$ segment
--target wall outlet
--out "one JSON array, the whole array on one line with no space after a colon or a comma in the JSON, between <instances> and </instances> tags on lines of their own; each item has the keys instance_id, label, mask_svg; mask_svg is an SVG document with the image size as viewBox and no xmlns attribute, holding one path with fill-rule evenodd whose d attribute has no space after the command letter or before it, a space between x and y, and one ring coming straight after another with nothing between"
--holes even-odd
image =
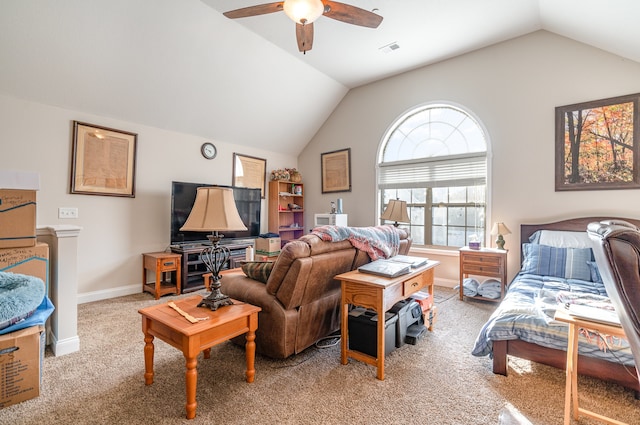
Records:
<instances>
[{"instance_id":1,"label":"wall outlet","mask_svg":"<svg viewBox=\"0 0 640 425\"><path fill-rule=\"evenodd\" d=\"M70 207L60 207L58 210L58 218L61 219L77 219L78 217L78 208Z\"/></svg>"}]
</instances>

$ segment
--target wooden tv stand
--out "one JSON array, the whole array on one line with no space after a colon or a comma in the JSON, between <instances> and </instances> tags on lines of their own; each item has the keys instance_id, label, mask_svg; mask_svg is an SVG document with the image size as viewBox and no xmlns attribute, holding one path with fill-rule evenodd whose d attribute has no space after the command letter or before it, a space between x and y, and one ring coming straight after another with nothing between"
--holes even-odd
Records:
<instances>
[{"instance_id":1,"label":"wooden tv stand","mask_svg":"<svg viewBox=\"0 0 640 425\"><path fill-rule=\"evenodd\" d=\"M182 286L181 291L183 293L193 292L205 288L202 275L209 272L199 256L205 247L210 245L203 243L195 242L171 246L171 251L178 254L182 255L181 268L181 282ZM254 247L254 239L242 239L235 241L230 241L220 244L230 249L231 253L229 263L222 268L225 269L232 269L240 266L239 262L245 260L246 256L246 248L250 246Z\"/></svg>"}]
</instances>

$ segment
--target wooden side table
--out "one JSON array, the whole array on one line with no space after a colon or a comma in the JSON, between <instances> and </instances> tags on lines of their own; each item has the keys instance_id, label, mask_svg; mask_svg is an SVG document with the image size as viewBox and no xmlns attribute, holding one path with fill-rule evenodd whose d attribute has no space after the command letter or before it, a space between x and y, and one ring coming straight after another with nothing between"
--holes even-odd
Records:
<instances>
[{"instance_id":1,"label":"wooden side table","mask_svg":"<svg viewBox=\"0 0 640 425\"><path fill-rule=\"evenodd\" d=\"M179 294L181 290L181 255L166 252L143 253L142 282L142 292L149 292L154 295L156 300L161 296L167 294ZM147 270L153 270L155 273L155 283L147 283ZM169 281L164 279L167 272L175 272L175 284Z\"/></svg>"},{"instance_id":2,"label":"wooden side table","mask_svg":"<svg viewBox=\"0 0 640 425\"><path fill-rule=\"evenodd\" d=\"M578 343L579 329L589 329L604 334L626 338L624 331L620 326L609 325L575 317L570 315L565 309L557 308L555 316L555 320L565 323L569 325L566 371L565 396L564 425L569 425L571 422L571 416L573 411L573 416L577 421L581 415L592 418L605 423L619 425L628 425L625 423L579 407L577 379L578 371ZM573 409L570 408L573 402Z\"/></svg>"},{"instance_id":3,"label":"wooden side table","mask_svg":"<svg viewBox=\"0 0 640 425\"><path fill-rule=\"evenodd\" d=\"M501 301L504 296L507 283L507 251L503 250L487 248L475 249L471 249L467 247L462 247L459 252L460 278L459 294L460 300L464 300L463 282L466 277L473 275L497 278L500 280L500 297L496 299L480 296L470 297L473 298L496 302Z\"/></svg>"},{"instance_id":4,"label":"wooden side table","mask_svg":"<svg viewBox=\"0 0 640 425\"><path fill-rule=\"evenodd\" d=\"M210 357L211 347L235 337L246 333L246 381L250 383L254 381L255 373L254 363L255 359L255 332L258 326L258 313L262 308L250 304L242 303L222 307L215 311L197 306L203 297L194 296L175 301L176 306L187 314L203 320L193 324L166 303L156 305L139 310L142 317L142 330L144 334L145 385L152 385L154 377L153 365L154 359L154 346L153 341L156 337L183 352L186 364L186 419L192 419L196 416L197 357L203 350L205 360Z\"/></svg>"},{"instance_id":5,"label":"wooden side table","mask_svg":"<svg viewBox=\"0 0 640 425\"><path fill-rule=\"evenodd\" d=\"M433 298L434 268L441 263L437 261L430 261L424 266L414 269L410 273L393 278L389 278L360 272L356 270L338 275L334 278L341 281L341 364L347 364L350 357L377 367L377 377L380 381L384 379L385 341L385 320L377 320L377 354L375 358L366 354L348 348L348 310L349 304L372 309L377 313L378 317L384 317L386 312L397 302L406 298L423 288L427 288L432 300Z\"/></svg>"}]
</instances>

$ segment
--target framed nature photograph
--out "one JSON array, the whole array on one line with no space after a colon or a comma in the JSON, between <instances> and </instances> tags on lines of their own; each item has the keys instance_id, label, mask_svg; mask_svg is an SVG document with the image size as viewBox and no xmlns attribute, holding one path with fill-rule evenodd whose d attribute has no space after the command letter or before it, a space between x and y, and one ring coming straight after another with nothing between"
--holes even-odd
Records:
<instances>
[{"instance_id":1,"label":"framed nature photograph","mask_svg":"<svg viewBox=\"0 0 640 425\"><path fill-rule=\"evenodd\" d=\"M351 192L350 148L346 149L338 150L321 154L321 169L322 193L345 192Z\"/></svg>"},{"instance_id":2,"label":"framed nature photograph","mask_svg":"<svg viewBox=\"0 0 640 425\"><path fill-rule=\"evenodd\" d=\"M639 117L638 110L640 94L635 94L564 106L556 108L556 154L555 187L556 191L580 190L633 189L640 188L638 165L639 158Z\"/></svg>"},{"instance_id":3,"label":"framed nature photograph","mask_svg":"<svg viewBox=\"0 0 640 425\"><path fill-rule=\"evenodd\" d=\"M71 182L70 193L77 194L135 197L135 175L137 134L81 122L73 121L73 136Z\"/></svg>"},{"instance_id":4,"label":"framed nature photograph","mask_svg":"<svg viewBox=\"0 0 640 425\"><path fill-rule=\"evenodd\" d=\"M261 197L265 199L266 171L266 159L260 158L234 153L233 168L233 186L249 188L257 188L261 189Z\"/></svg>"}]
</instances>

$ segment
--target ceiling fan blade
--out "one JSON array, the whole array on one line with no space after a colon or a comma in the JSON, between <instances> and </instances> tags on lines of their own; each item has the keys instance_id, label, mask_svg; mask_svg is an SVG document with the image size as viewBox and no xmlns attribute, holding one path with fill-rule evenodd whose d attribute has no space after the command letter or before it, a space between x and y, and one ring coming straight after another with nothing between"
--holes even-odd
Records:
<instances>
[{"instance_id":1,"label":"ceiling fan blade","mask_svg":"<svg viewBox=\"0 0 640 425\"><path fill-rule=\"evenodd\" d=\"M296 37L298 45L299 51L305 53L310 50L311 50L313 42L314 31L313 27L313 23L309 23L304 25L300 24L296 24Z\"/></svg>"},{"instance_id":2,"label":"ceiling fan blade","mask_svg":"<svg viewBox=\"0 0 640 425\"><path fill-rule=\"evenodd\" d=\"M254 16L278 12L283 11L283 3L285 3L281 1L277 2L252 6L247 7L229 11L222 14L231 19L241 18Z\"/></svg>"},{"instance_id":3,"label":"ceiling fan blade","mask_svg":"<svg viewBox=\"0 0 640 425\"><path fill-rule=\"evenodd\" d=\"M383 20L383 17L372 12L350 5L338 2L327 0L323 0L325 7L325 11L324 16L347 23L372 28L377 28Z\"/></svg>"}]
</instances>

